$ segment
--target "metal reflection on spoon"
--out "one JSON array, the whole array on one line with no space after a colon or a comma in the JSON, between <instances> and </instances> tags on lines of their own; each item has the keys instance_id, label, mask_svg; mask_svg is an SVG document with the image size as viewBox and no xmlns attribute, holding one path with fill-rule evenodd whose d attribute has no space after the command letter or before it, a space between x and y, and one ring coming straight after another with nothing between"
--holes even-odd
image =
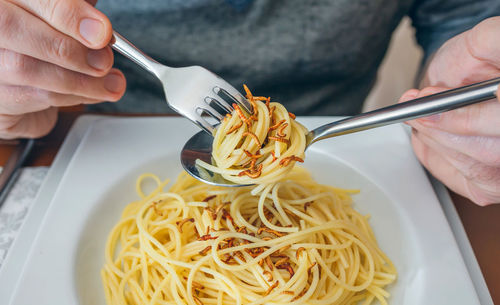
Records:
<instances>
[{"instance_id":1,"label":"metal reflection on spoon","mask_svg":"<svg viewBox=\"0 0 500 305\"><path fill-rule=\"evenodd\" d=\"M196 164L196 160L199 159L215 166L212 157L212 148L213 136L204 131L200 131L188 140L181 152L181 163L183 167L190 175L199 180L208 184L222 186L231 187L248 186L246 185L237 184L226 179L219 174L206 169Z\"/></svg>"}]
</instances>

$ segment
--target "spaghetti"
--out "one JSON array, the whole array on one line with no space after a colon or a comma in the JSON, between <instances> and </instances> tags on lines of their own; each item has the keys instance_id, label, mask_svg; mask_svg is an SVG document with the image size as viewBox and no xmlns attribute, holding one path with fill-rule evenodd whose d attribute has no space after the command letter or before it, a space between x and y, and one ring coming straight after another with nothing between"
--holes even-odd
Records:
<instances>
[{"instance_id":1,"label":"spaghetti","mask_svg":"<svg viewBox=\"0 0 500 305\"><path fill-rule=\"evenodd\" d=\"M163 191L167 183L150 174L140 176L136 186L141 199L128 205L124 210L121 219L108 236L105 253L105 264L101 273L108 305L147 304L231 305L236 304L356 304L361 301L367 305L376 300L385 305L389 294L384 288L396 279L396 271L391 262L378 246L366 216L361 215L352 208L351 191L317 184L305 169L295 167L285 180L264 186L258 194L252 194L252 187L224 188L203 184L183 172L167 192ZM146 195L141 187L147 179L152 179L158 185L152 193Z\"/></svg>"},{"instance_id":2,"label":"spaghetti","mask_svg":"<svg viewBox=\"0 0 500 305\"><path fill-rule=\"evenodd\" d=\"M270 101L270 98L253 96L248 87L244 85L246 96L252 107L252 114L248 113L237 105L233 104L234 111L231 115L227 115L215 131L212 149L213 166L201 160L196 161L198 165L215 173L221 174L223 178L238 184L264 184L278 181L286 176L296 162L303 162L306 145L306 139L307 129L295 120L295 115L287 111L283 105Z\"/></svg>"}]
</instances>

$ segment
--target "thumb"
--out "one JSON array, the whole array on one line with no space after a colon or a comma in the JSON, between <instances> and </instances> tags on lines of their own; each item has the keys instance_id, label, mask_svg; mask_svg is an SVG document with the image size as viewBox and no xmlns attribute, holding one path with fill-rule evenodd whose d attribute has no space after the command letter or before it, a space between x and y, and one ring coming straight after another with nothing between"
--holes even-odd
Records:
<instances>
[{"instance_id":1,"label":"thumb","mask_svg":"<svg viewBox=\"0 0 500 305\"><path fill-rule=\"evenodd\" d=\"M419 90L417 89L411 89L407 91L399 98L398 103L401 103L406 102L410 100L414 99L418 96L419 92Z\"/></svg>"},{"instance_id":2,"label":"thumb","mask_svg":"<svg viewBox=\"0 0 500 305\"><path fill-rule=\"evenodd\" d=\"M92 6L98 1L66 0L62 1L56 0L44 0L42 5L41 1L24 0L14 0L15 3L27 10L47 23L57 30L75 39L91 49L102 49L108 44L112 36L112 27L108 18L101 12Z\"/></svg>"},{"instance_id":3,"label":"thumb","mask_svg":"<svg viewBox=\"0 0 500 305\"><path fill-rule=\"evenodd\" d=\"M486 19L467 32L465 37L467 46L472 56L480 60L487 62L500 69L500 45L497 40L500 36L500 16L499 16Z\"/></svg>"}]
</instances>

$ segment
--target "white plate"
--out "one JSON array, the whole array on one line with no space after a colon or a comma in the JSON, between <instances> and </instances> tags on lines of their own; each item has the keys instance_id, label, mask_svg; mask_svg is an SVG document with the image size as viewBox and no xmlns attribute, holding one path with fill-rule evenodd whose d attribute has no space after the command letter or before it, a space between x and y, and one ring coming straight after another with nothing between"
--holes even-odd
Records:
<instances>
[{"instance_id":1,"label":"white plate","mask_svg":"<svg viewBox=\"0 0 500 305\"><path fill-rule=\"evenodd\" d=\"M118 219L124 206L136 197L134 186L136 177L142 172L154 172L162 178L175 178L180 170L179 151L187 138L198 130L191 123L181 118L116 118L99 120L89 129L70 162L53 197L23 268L18 269L20 276L9 297L9 305L44 304L67 304L96 305L105 304L99 273L103 261L104 245L108 232ZM389 288L391 304L479 304L478 298L450 229L428 179L412 153L407 136L402 127L395 125L316 143L307 152L305 165L319 182L349 188L361 188L361 194L355 197L357 210L373 215L370 221L381 247L395 263L399 273L398 281ZM334 120L332 118L298 118L309 128Z\"/></svg>"}]
</instances>

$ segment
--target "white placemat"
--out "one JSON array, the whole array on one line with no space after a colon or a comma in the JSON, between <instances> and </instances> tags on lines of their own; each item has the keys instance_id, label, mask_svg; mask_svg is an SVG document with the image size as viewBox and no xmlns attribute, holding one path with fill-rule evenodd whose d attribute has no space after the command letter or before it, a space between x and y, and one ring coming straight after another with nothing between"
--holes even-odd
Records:
<instances>
[{"instance_id":1,"label":"white placemat","mask_svg":"<svg viewBox=\"0 0 500 305\"><path fill-rule=\"evenodd\" d=\"M24 221L26 216L37 193L39 188L43 181L48 171L49 167L28 167L22 169L18 179L9 194L0 210L0 266L1 266L6 256L8 251L14 240L20 228Z\"/></svg>"}]
</instances>

